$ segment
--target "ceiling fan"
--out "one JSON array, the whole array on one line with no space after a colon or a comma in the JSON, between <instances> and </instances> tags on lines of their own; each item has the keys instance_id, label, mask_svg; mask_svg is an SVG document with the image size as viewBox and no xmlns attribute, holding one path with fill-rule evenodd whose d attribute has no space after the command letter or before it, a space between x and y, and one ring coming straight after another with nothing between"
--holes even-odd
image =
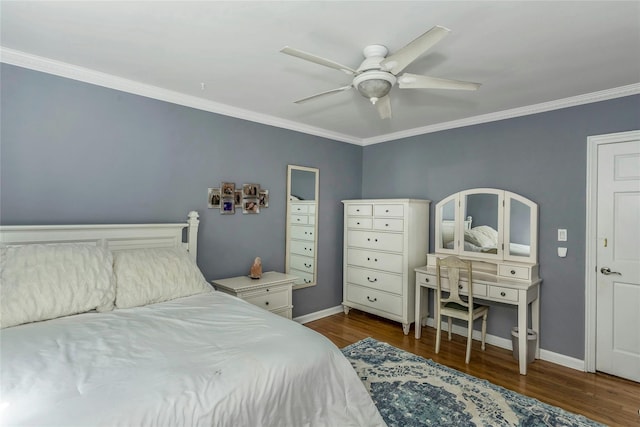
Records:
<instances>
[{"instance_id":1,"label":"ceiling fan","mask_svg":"<svg viewBox=\"0 0 640 427\"><path fill-rule=\"evenodd\" d=\"M374 45L366 46L363 50L365 59L357 69L352 68L324 58L286 46L280 52L325 66L339 70L353 76L353 80L349 85L320 93L295 101L295 103L300 104L325 96L345 91L354 88L363 96L367 98L376 107L381 118L391 118L391 105L389 95L391 88L397 82L400 89L442 89L465 90L477 90L481 84L476 83L445 79L407 73L397 75L416 59L446 36L451 30L441 26L435 26L399 50L387 57L388 49L381 45Z\"/></svg>"}]
</instances>

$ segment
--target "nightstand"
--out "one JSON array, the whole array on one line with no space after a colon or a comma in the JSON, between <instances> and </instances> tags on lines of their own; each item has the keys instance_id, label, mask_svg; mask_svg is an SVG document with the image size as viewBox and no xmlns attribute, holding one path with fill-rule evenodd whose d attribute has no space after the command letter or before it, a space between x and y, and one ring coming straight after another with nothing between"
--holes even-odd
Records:
<instances>
[{"instance_id":1,"label":"nightstand","mask_svg":"<svg viewBox=\"0 0 640 427\"><path fill-rule=\"evenodd\" d=\"M292 286L297 277L292 275L272 271L270 272L265 272L260 279L252 279L248 276L241 276L230 278L215 280L211 281L216 290L236 296L252 304L289 319L292 319Z\"/></svg>"}]
</instances>

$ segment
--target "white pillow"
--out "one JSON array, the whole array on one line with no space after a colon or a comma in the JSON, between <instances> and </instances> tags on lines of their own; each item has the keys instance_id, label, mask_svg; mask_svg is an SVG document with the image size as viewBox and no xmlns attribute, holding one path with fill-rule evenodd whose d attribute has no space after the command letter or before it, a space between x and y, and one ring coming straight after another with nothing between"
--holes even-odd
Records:
<instances>
[{"instance_id":1,"label":"white pillow","mask_svg":"<svg viewBox=\"0 0 640 427\"><path fill-rule=\"evenodd\" d=\"M484 248L491 248L496 247L497 243L497 231L488 226L479 226L473 228L470 230L465 230L465 241L477 246Z\"/></svg>"},{"instance_id":2,"label":"white pillow","mask_svg":"<svg viewBox=\"0 0 640 427\"><path fill-rule=\"evenodd\" d=\"M0 247L0 327L4 328L30 322L45 320L93 310L106 311L112 310L115 294L112 265L112 255L108 250L95 246L79 244L36 244L32 245Z\"/></svg>"},{"instance_id":3,"label":"white pillow","mask_svg":"<svg viewBox=\"0 0 640 427\"><path fill-rule=\"evenodd\" d=\"M126 308L140 306L169 300L212 290L193 260L185 250L178 248L151 248L147 249L124 250L114 253L114 271L116 278L116 298L115 303L118 308Z\"/></svg>"}]
</instances>

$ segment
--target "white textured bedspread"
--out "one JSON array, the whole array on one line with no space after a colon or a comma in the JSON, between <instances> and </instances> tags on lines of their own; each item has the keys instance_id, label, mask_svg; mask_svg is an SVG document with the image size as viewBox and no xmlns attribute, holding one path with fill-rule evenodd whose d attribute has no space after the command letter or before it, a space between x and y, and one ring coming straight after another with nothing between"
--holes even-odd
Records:
<instances>
[{"instance_id":1,"label":"white textured bedspread","mask_svg":"<svg viewBox=\"0 0 640 427\"><path fill-rule=\"evenodd\" d=\"M110 426L121 425L206 426L376 426L385 424L354 370L337 348L324 337L301 325L219 292L211 292L157 304L105 313L89 313L4 329L0 333L0 425Z\"/></svg>"}]
</instances>

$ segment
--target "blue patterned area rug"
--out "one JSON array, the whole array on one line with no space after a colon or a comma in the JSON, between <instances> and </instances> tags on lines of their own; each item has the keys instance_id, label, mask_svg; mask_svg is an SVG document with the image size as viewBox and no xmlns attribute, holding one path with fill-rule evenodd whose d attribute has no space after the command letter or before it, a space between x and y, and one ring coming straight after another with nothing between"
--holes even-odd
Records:
<instances>
[{"instance_id":1,"label":"blue patterned area rug","mask_svg":"<svg viewBox=\"0 0 640 427\"><path fill-rule=\"evenodd\" d=\"M343 354L349 359L371 395L381 414L389 427L435 426L603 426L586 418L522 395L415 355L371 338L367 338L342 349Z\"/></svg>"}]
</instances>

